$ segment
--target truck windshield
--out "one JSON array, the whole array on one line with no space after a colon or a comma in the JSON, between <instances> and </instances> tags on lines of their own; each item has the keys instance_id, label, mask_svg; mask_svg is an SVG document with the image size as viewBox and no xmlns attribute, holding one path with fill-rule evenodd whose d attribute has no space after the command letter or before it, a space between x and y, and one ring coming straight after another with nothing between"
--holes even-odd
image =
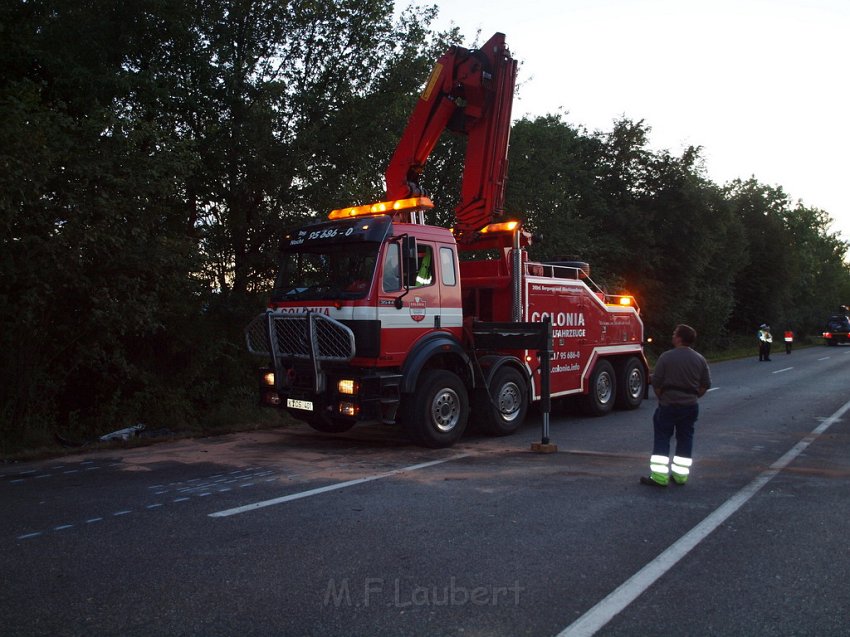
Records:
<instances>
[{"instance_id":1,"label":"truck windshield","mask_svg":"<svg viewBox=\"0 0 850 637\"><path fill-rule=\"evenodd\" d=\"M282 253L279 264L279 270L272 296L272 302L355 299L364 298L370 289L374 273L379 244L369 242L352 244L338 243L314 246L302 251L287 251Z\"/></svg>"}]
</instances>

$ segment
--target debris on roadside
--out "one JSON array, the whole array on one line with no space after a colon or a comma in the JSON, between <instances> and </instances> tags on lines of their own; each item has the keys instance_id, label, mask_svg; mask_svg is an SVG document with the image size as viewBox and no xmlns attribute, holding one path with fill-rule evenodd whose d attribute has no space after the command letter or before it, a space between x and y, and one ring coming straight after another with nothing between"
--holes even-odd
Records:
<instances>
[{"instance_id":1,"label":"debris on roadside","mask_svg":"<svg viewBox=\"0 0 850 637\"><path fill-rule=\"evenodd\" d=\"M136 425L114 431L99 437L99 441L108 441L121 440L126 441L137 436L140 431L145 429L145 425L140 423Z\"/></svg>"}]
</instances>

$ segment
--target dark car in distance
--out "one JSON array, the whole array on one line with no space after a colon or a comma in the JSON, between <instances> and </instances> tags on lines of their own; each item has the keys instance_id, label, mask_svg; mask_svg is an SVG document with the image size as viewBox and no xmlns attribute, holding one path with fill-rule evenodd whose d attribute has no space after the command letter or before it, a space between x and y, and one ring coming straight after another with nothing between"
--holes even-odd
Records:
<instances>
[{"instance_id":1,"label":"dark car in distance","mask_svg":"<svg viewBox=\"0 0 850 637\"><path fill-rule=\"evenodd\" d=\"M831 316L828 321L825 329L822 334L827 345L834 346L840 343L845 343L850 342L850 319L845 315L836 314Z\"/></svg>"}]
</instances>

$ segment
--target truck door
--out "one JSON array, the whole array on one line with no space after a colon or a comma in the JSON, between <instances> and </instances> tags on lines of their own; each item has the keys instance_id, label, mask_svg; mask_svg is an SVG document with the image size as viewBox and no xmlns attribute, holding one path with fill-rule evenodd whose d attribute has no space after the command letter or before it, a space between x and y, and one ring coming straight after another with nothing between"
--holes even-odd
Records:
<instances>
[{"instance_id":1,"label":"truck door","mask_svg":"<svg viewBox=\"0 0 850 637\"><path fill-rule=\"evenodd\" d=\"M440 317L440 287L437 282L436 249L433 243L418 241L416 259L403 259L400 242L390 242L385 246L380 279L379 310L382 332L382 360L400 364L417 339L434 327L436 317Z\"/></svg>"}]
</instances>

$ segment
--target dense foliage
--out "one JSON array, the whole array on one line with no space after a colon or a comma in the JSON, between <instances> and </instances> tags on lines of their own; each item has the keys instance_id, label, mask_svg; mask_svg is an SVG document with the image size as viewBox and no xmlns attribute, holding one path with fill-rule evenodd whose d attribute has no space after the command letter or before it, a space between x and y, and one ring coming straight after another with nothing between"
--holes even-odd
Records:
<instances>
[{"instance_id":1,"label":"dense foliage","mask_svg":"<svg viewBox=\"0 0 850 637\"><path fill-rule=\"evenodd\" d=\"M144 421L150 426L201 426L232 418L253 401L251 363L245 355L240 329L262 307L273 271L276 240L284 229L340 205L379 199L383 191L383 170L435 56L451 41L470 44L456 33L434 33L429 26L436 8L415 8L396 15L391 0L337 0L331 3L242 0L143 0L127 4L99 0L2 0L0 7L0 371L0 451L41 442L57 431L82 437ZM791 201L781 188L750 179L720 186L705 177L698 148L690 148L680 157L649 149L647 124L622 119L608 132L588 132L555 114L514 123L507 207L546 239L533 253L538 259L575 255L594 264L594 277L614 291L623 288L639 296L649 333L665 334L680 320L695 325L705 346L720 347L728 335L752 333L762 321L812 334L833 307L850 299L846 244L829 231L829 214ZM437 203L433 221L447 222L459 184L464 140L449 136L430 159L426 181Z\"/></svg>"}]
</instances>

